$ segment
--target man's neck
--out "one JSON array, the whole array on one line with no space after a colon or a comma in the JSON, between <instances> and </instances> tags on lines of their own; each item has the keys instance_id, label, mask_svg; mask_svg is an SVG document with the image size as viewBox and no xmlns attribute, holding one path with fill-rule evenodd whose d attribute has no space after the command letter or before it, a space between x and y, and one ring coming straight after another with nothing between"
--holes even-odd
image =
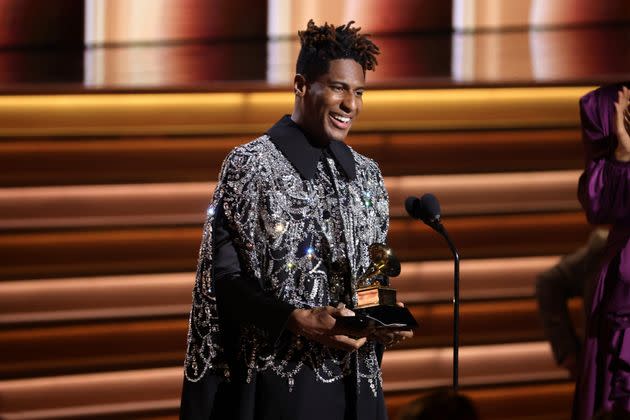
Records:
<instances>
[{"instance_id":1,"label":"man's neck","mask_svg":"<svg viewBox=\"0 0 630 420\"><path fill-rule=\"evenodd\" d=\"M301 120L299 113L294 112L291 116L291 120L297 125L304 134L311 145L315 146L313 147L323 148L327 147L330 143L330 139L324 138L320 138L316 136L312 135L309 129L305 126Z\"/></svg>"}]
</instances>

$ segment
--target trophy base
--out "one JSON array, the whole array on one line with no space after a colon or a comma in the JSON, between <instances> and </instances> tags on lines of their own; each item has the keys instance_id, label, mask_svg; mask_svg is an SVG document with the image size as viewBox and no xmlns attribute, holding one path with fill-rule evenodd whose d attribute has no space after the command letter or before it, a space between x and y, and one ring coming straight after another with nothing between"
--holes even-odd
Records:
<instances>
[{"instance_id":1,"label":"trophy base","mask_svg":"<svg viewBox=\"0 0 630 420\"><path fill-rule=\"evenodd\" d=\"M375 284L367 287L358 288L356 292L357 300L357 305L352 309L355 313L355 317L342 317L337 319L339 325L352 330L359 331L368 328L383 328L393 330L411 330L419 325L407 308L396 305L396 289Z\"/></svg>"},{"instance_id":2,"label":"trophy base","mask_svg":"<svg viewBox=\"0 0 630 420\"><path fill-rule=\"evenodd\" d=\"M396 290L392 288L382 286L377 284L377 285L367 287L358 289L356 293L357 297L357 304L355 308L359 309L381 305L396 306Z\"/></svg>"},{"instance_id":3,"label":"trophy base","mask_svg":"<svg viewBox=\"0 0 630 420\"><path fill-rule=\"evenodd\" d=\"M394 330L408 330L416 328L418 324L414 317L406 307L383 305L382 305L354 309L356 316L366 317L371 324L377 328L384 328Z\"/></svg>"},{"instance_id":4,"label":"trophy base","mask_svg":"<svg viewBox=\"0 0 630 420\"><path fill-rule=\"evenodd\" d=\"M368 328L386 329L392 331L411 330L419 326L410 311L406 307L383 305L375 305L373 306L353 309L355 316L347 316L337 318L336 323L341 327L353 331L359 332Z\"/></svg>"}]
</instances>

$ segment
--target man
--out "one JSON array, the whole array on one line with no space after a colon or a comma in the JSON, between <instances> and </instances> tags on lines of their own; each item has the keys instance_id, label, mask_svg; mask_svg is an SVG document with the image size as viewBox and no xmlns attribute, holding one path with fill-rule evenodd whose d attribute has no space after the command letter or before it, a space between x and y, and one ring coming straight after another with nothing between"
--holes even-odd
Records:
<instances>
[{"instance_id":1,"label":"man","mask_svg":"<svg viewBox=\"0 0 630 420\"><path fill-rule=\"evenodd\" d=\"M590 312L588 307L592 294L593 284L599 269L600 260L603 255L608 234L608 230L603 228L595 228L590 236L587 243L572 253L565 256L555 265L537 276L536 290L539 312L542 319L545 334L550 343L557 364L567 370L571 378L575 380L577 376L577 363L581 345L570 317L567 305L570 298L575 297L582 297L584 302L584 308L586 315Z\"/></svg>"},{"instance_id":2,"label":"man","mask_svg":"<svg viewBox=\"0 0 630 420\"><path fill-rule=\"evenodd\" d=\"M232 151L224 162L204 229L192 306L181 411L183 419L387 419L380 374L381 344L394 344L412 332L375 333L369 330L355 331L351 337L336 324L336 318L354 315L348 308L354 305L356 280L369 266L368 245L385 242L388 225L388 198L378 166L343 143L355 118L361 112L366 70L374 70L378 48L352 24L316 26L311 20L305 31L299 32L301 47L294 80L295 100L293 113L277 122L265 135Z\"/></svg>"}]
</instances>

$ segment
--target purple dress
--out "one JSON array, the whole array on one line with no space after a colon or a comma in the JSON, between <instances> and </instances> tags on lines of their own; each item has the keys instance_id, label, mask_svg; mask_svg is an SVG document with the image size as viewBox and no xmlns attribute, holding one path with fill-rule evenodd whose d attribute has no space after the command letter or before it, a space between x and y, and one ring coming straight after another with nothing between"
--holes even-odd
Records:
<instances>
[{"instance_id":1,"label":"purple dress","mask_svg":"<svg viewBox=\"0 0 630 420\"><path fill-rule=\"evenodd\" d=\"M630 412L630 310L630 163L616 161L614 156L617 140L614 128L614 103L621 85L601 87L580 99L581 120L586 156L585 169L580 179L578 195L590 223L612 225L589 311L581 370L577 381L573 407L573 420L590 420L596 412L618 407Z\"/></svg>"}]
</instances>

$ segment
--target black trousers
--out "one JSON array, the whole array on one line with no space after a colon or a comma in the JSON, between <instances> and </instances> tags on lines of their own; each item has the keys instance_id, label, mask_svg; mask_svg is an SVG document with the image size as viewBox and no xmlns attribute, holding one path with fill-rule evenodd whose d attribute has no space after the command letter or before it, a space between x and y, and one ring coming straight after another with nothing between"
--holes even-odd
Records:
<instances>
[{"instance_id":1,"label":"black trousers","mask_svg":"<svg viewBox=\"0 0 630 420\"><path fill-rule=\"evenodd\" d=\"M387 420L387 415L382 390L379 385L376 397L365 380L357 390L356 376L351 375L341 380L330 383L326 383L316 380L312 370L304 366L296 376L294 388L289 392L288 381L271 371L260 372L247 384L243 376L235 378L229 383L211 375L207 375L198 382L194 383L184 380L180 417L184 420L304 420Z\"/></svg>"}]
</instances>

